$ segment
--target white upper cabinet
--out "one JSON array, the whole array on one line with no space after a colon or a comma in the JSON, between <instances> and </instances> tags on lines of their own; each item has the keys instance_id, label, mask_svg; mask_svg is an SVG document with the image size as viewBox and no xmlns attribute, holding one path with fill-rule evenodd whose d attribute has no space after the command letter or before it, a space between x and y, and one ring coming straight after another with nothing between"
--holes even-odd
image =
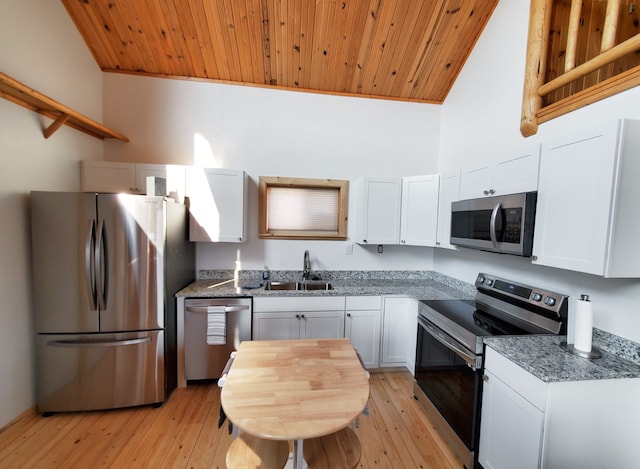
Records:
<instances>
[{"instance_id":1,"label":"white upper cabinet","mask_svg":"<svg viewBox=\"0 0 640 469\"><path fill-rule=\"evenodd\" d=\"M439 175L434 175L401 178L367 177L355 181L356 215L355 242L362 244L397 244L427 246L435 246L437 225Z\"/></svg>"},{"instance_id":2,"label":"white upper cabinet","mask_svg":"<svg viewBox=\"0 0 640 469\"><path fill-rule=\"evenodd\" d=\"M182 203L185 193L185 167L178 165L146 164L97 161L80 161L80 187L82 192L123 193L146 194L146 178L150 175L166 179L166 195L176 191Z\"/></svg>"},{"instance_id":3,"label":"white upper cabinet","mask_svg":"<svg viewBox=\"0 0 640 469\"><path fill-rule=\"evenodd\" d=\"M218 242L244 242L246 238L247 214L246 206L247 202L248 178L245 172L241 170L190 167L187 172L187 193L189 197L190 225L189 229L191 241Z\"/></svg>"},{"instance_id":4,"label":"white upper cabinet","mask_svg":"<svg viewBox=\"0 0 640 469\"><path fill-rule=\"evenodd\" d=\"M440 175L438 206L437 229L436 246L440 248L456 249L458 248L450 243L451 221L451 203L458 200L460 196L460 169L446 172Z\"/></svg>"},{"instance_id":5,"label":"white upper cabinet","mask_svg":"<svg viewBox=\"0 0 640 469\"><path fill-rule=\"evenodd\" d=\"M398 244L400 239L401 204L402 190L402 178L366 177L355 181L356 196L356 242L363 244Z\"/></svg>"},{"instance_id":6,"label":"white upper cabinet","mask_svg":"<svg viewBox=\"0 0 640 469\"><path fill-rule=\"evenodd\" d=\"M80 188L82 192L102 192L106 193L137 192L136 183L135 164L131 163L121 163L98 161L80 161Z\"/></svg>"},{"instance_id":7,"label":"white upper cabinet","mask_svg":"<svg viewBox=\"0 0 640 469\"><path fill-rule=\"evenodd\" d=\"M431 175L408 177L403 178L402 185L401 222L400 239L401 244L420 246L436 246L436 241L438 214L439 175Z\"/></svg>"},{"instance_id":8,"label":"white upper cabinet","mask_svg":"<svg viewBox=\"0 0 640 469\"><path fill-rule=\"evenodd\" d=\"M460 178L460 200L524 192L535 191L538 185L539 149L539 144L530 144L521 150L512 152L509 154L491 161L485 161L477 165L462 168Z\"/></svg>"},{"instance_id":9,"label":"white upper cabinet","mask_svg":"<svg viewBox=\"0 0 640 469\"><path fill-rule=\"evenodd\" d=\"M638 202L640 198L640 121L628 120L616 120L594 130L584 132L542 145L540 175L532 261L537 264L587 273L607 277L640 277L640 217L638 213Z\"/></svg>"}]
</instances>

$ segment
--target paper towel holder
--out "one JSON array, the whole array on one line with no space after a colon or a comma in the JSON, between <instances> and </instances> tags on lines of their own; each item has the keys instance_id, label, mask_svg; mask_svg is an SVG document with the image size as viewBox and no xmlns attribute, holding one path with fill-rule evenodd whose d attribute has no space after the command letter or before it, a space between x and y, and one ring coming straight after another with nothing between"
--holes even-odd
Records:
<instances>
[{"instance_id":1,"label":"paper towel holder","mask_svg":"<svg viewBox=\"0 0 640 469\"><path fill-rule=\"evenodd\" d=\"M568 352L586 359L597 359L602 357L601 351L595 347L592 347L592 350L588 352L575 348L573 344L568 344L565 340L560 343L561 348Z\"/></svg>"}]
</instances>

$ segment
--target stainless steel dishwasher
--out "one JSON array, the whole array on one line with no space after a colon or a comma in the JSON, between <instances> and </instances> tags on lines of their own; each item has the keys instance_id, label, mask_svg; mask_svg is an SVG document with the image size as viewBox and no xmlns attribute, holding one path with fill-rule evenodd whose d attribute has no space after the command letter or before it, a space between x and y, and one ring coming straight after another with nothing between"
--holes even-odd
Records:
<instances>
[{"instance_id":1,"label":"stainless steel dishwasher","mask_svg":"<svg viewBox=\"0 0 640 469\"><path fill-rule=\"evenodd\" d=\"M251 340L252 322L252 300L248 298L193 298L185 300L185 334L184 338L185 362L185 379L190 380L215 379L220 377L232 351L237 350L241 341ZM213 329L221 336L212 338L210 334Z\"/></svg>"}]
</instances>

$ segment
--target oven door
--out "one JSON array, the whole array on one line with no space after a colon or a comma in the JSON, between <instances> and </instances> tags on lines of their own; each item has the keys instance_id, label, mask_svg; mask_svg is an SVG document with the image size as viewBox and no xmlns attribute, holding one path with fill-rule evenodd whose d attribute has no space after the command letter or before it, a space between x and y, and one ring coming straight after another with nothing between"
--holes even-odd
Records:
<instances>
[{"instance_id":1,"label":"oven door","mask_svg":"<svg viewBox=\"0 0 640 469\"><path fill-rule=\"evenodd\" d=\"M419 314L415 374L416 383L468 450L473 453L477 447L481 396L481 356L477 356Z\"/></svg>"}]
</instances>

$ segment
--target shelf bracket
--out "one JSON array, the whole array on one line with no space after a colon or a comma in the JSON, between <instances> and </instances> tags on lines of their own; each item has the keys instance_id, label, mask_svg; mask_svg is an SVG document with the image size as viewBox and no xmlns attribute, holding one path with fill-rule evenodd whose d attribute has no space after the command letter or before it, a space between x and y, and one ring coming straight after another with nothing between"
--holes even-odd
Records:
<instances>
[{"instance_id":1,"label":"shelf bracket","mask_svg":"<svg viewBox=\"0 0 640 469\"><path fill-rule=\"evenodd\" d=\"M57 130L63 125L70 119L69 115L63 113L49 126L43 132L45 139L47 139Z\"/></svg>"}]
</instances>

